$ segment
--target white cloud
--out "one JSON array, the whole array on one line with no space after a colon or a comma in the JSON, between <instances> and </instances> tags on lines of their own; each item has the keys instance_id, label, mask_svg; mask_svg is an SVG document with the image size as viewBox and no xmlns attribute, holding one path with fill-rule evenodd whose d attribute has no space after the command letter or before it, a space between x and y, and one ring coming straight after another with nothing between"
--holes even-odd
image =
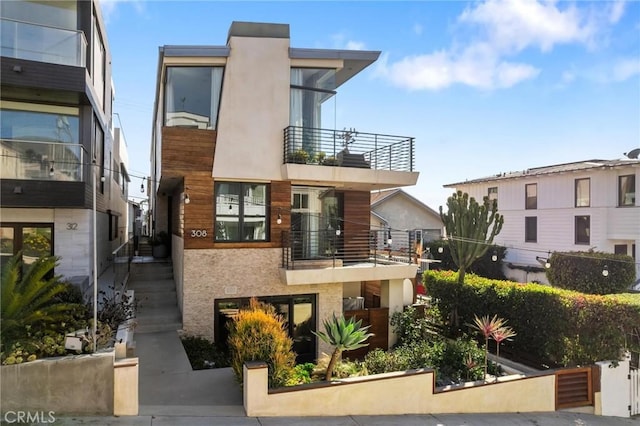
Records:
<instances>
[{"instance_id":1,"label":"white cloud","mask_svg":"<svg viewBox=\"0 0 640 426\"><path fill-rule=\"evenodd\" d=\"M345 49L350 50L364 50L365 48L365 43L363 42L356 41L352 40L348 40L345 46Z\"/></svg>"},{"instance_id":2,"label":"white cloud","mask_svg":"<svg viewBox=\"0 0 640 426\"><path fill-rule=\"evenodd\" d=\"M640 74L640 59L636 58L628 58L616 61L613 67L612 73L612 77L614 81L623 81L628 79L636 75Z\"/></svg>"},{"instance_id":3,"label":"white cloud","mask_svg":"<svg viewBox=\"0 0 640 426\"><path fill-rule=\"evenodd\" d=\"M590 43L597 29L590 15L579 9L574 5L570 5L562 10L553 2L498 0L489 0L472 9L466 9L459 18L459 22L477 24L486 32L487 38L500 50L506 52L518 52L529 47L537 47L544 52L551 50L554 45L562 43Z\"/></svg>"},{"instance_id":4,"label":"white cloud","mask_svg":"<svg viewBox=\"0 0 640 426\"><path fill-rule=\"evenodd\" d=\"M614 24L618 22L621 18L624 13L625 8L627 4L623 1L618 0L612 3L609 18L609 23Z\"/></svg>"},{"instance_id":5,"label":"white cloud","mask_svg":"<svg viewBox=\"0 0 640 426\"><path fill-rule=\"evenodd\" d=\"M332 40L333 47L337 49L358 50L364 50L366 46L364 42L348 39L344 33L337 33L330 36Z\"/></svg>"},{"instance_id":6,"label":"white cloud","mask_svg":"<svg viewBox=\"0 0 640 426\"><path fill-rule=\"evenodd\" d=\"M109 22L109 20L116 16L118 12L118 6L126 3L132 5L135 11L139 14L143 14L145 10L144 0L101 0L100 3L103 17L105 22Z\"/></svg>"},{"instance_id":7,"label":"white cloud","mask_svg":"<svg viewBox=\"0 0 640 426\"><path fill-rule=\"evenodd\" d=\"M412 27L414 33L417 35L421 35L423 31L423 26L420 24L416 23L415 25L414 23L413 29Z\"/></svg>"},{"instance_id":8,"label":"white cloud","mask_svg":"<svg viewBox=\"0 0 640 426\"><path fill-rule=\"evenodd\" d=\"M606 26L620 19L624 11L624 3L616 2L602 14L602 8L580 7L576 4L555 1L521 0L487 0L466 8L458 18L458 23L466 28L459 34L467 34L470 27L475 37L465 43L455 40L451 47L429 53L409 56L392 63L386 61L380 65L377 74L384 76L397 86L413 90L440 90L455 84L463 84L479 89L488 90L511 87L521 82L537 77L542 71L533 65L510 59L528 49L537 49L544 53L549 52L557 45L576 44L590 48L594 47L596 39ZM567 83L575 77L567 74L562 79ZM621 75L629 71L621 70Z\"/></svg>"},{"instance_id":9,"label":"white cloud","mask_svg":"<svg viewBox=\"0 0 640 426\"><path fill-rule=\"evenodd\" d=\"M573 82L576 78L575 72L572 70L567 70L562 73L562 83L564 84L568 84Z\"/></svg>"}]
</instances>

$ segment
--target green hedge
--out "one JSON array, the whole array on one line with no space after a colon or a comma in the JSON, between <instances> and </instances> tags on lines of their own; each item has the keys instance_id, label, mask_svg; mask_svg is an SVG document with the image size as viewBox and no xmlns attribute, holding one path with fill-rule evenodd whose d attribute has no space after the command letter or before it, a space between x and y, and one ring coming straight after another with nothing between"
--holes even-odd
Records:
<instances>
[{"instance_id":1,"label":"green hedge","mask_svg":"<svg viewBox=\"0 0 640 426\"><path fill-rule=\"evenodd\" d=\"M554 252L549 260L550 268L546 270L546 276L552 285L566 289L593 294L604 294L617 293L629 289L635 278L636 273L634 259L628 256L609 253L589 251L591 252ZM608 275L604 276L602 272L606 265Z\"/></svg>"},{"instance_id":2,"label":"green hedge","mask_svg":"<svg viewBox=\"0 0 640 426\"><path fill-rule=\"evenodd\" d=\"M570 366L620 358L622 348L639 350L640 320L640 294L600 295L591 295L534 284L523 284L512 282L486 279L473 275L467 275L463 286L457 285L457 273L449 271L426 271L423 279L428 295L432 296L441 313L441 320L446 323L448 314L456 307L460 325L472 324L474 316L497 315L508 320L508 324L517 332L517 337L505 346L534 357L542 363L547 362ZM450 334L458 331L449 328Z\"/></svg>"}]
</instances>

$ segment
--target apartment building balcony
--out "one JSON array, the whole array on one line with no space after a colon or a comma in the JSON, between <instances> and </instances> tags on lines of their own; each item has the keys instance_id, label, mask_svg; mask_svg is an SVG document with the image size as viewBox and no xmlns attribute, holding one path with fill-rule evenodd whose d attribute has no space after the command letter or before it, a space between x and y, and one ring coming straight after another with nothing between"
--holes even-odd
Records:
<instances>
[{"instance_id":1,"label":"apartment building balcony","mask_svg":"<svg viewBox=\"0 0 640 426\"><path fill-rule=\"evenodd\" d=\"M413 185L417 182L418 173L415 169L415 140L411 137L366 133L353 130L335 130L290 126L284 129L283 160L282 172L285 179L300 183L315 184L319 183L345 187L351 189L370 190Z\"/></svg>"},{"instance_id":2,"label":"apartment building balcony","mask_svg":"<svg viewBox=\"0 0 640 426\"><path fill-rule=\"evenodd\" d=\"M0 142L0 179L51 181L82 182L84 175L84 165L88 157L86 150L82 145L75 143L64 143L3 139Z\"/></svg>"},{"instance_id":3,"label":"apartment building balcony","mask_svg":"<svg viewBox=\"0 0 640 426\"><path fill-rule=\"evenodd\" d=\"M396 231L373 229L364 229L356 231L346 232L338 230L329 229L314 231L290 231L282 233L282 262L281 277L289 285L354 282L363 281L415 278L418 266L415 262L415 253L412 234L408 231Z\"/></svg>"},{"instance_id":4,"label":"apartment building balcony","mask_svg":"<svg viewBox=\"0 0 640 426\"><path fill-rule=\"evenodd\" d=\"M83 31L71 30L23 22L10 19L1 18L1 56L11 58L78 67L86 67L86 60L87 43Z\"/></svg>"}]
</instances>

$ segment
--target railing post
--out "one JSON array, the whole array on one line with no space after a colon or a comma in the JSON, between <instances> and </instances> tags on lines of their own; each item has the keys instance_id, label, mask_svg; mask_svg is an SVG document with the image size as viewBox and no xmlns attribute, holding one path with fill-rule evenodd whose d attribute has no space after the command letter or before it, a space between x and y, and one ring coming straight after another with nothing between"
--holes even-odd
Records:
<instances>
[{"instance_id":1,"label":"railing post","mask_svg":"<svg viewBox=\"0 0 640 426\"><path fill-rule=\"evenodd\" d=\"M412 173L413 169L414 161L413 155L414 157L414 138L411 138L410 141L410 170Z\"/></svg>"},{"instance_id":2,"label":"railing post","mask_svg":"<svg viewBox=\"0 0 640 426\"><path fill-rule=\"evenodd\" d=\"M377 155L378 157L377 148L377 139L378 135L376 134L374 137L374 151L373 151L375 154L374 169L376 170L378 169L377 164Z\"/></svg>"},{"instance_id":3,"label":"railing post","mask_svg":"<svg viewBox=\"0 0 640 426\"><path fill-rule=\"evenodd\" d=\"M392 145L389 145L389 170L392 170Z\"/></svg>"}]
</instances>

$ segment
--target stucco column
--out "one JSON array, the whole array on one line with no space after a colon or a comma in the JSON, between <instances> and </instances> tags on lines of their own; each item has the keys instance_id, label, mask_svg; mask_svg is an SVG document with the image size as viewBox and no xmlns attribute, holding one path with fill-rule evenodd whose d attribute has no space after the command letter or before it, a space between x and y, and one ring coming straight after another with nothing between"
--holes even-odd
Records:
<instances>
[{"instance_id":1,"label":"stucco column","mask_svg":"<svg viewBox=\"0 0 640 426\"><path fill-rule=\"evenodd\" d=\"M629 417L630 413L628 408L630 395L630 381L628 377L630 369L629 365L630 359L628 355L625 355L624 359L618 362L617 366L614 366L612 362L608 361L595 363L600 367L601 377L600 405L601 409L600 414L596 409L596 414L607 416Z\"/></svg>"},{"instance_id":2,"label":"stucco column","mask_svg":"<svg viewBox=\"0 0 640 426\"><path fill-rule=\"evenodd\" d=\"M394 279L390 280L381 280L381 307L389 307L389 323L393 313L403 311L403 287L404 279ZM389 324L388 343L391 348L397 341L397 337L390 324Z\"/></svg>"}]
</instances>

